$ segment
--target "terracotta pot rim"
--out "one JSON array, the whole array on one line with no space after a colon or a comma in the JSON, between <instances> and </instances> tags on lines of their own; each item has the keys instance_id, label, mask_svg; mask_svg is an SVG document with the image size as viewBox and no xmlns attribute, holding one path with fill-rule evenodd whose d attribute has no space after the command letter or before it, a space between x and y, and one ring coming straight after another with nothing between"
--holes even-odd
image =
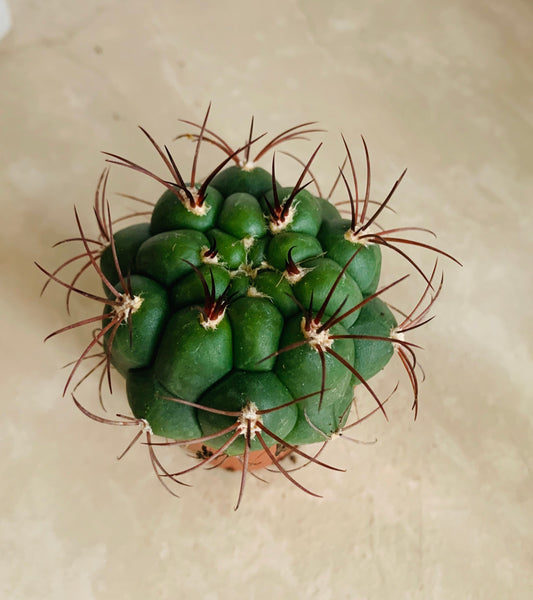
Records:
<instances>
[{"instance_id":1,"label":"terracotta pot rim","mask_svg":"<svg viewBox=\"0 0 533 600\"><path fill-rule=\"evenodd\" d=\"M256 450L250 451L248 463L248 471L253 471L260 470L275 463L264 449ZM222 468L226 470L242 472L243 464L240 455L231 456L224 454L214 459L210 465L214 468ZM199 441L198 443L187 444L186 449L193 453L199 460L205 459L214 454L217 450ZM293 452L293 448L288 448L280 449L278 445L269 447L269 451L275 456L276 460L280 460L288 456Z\"/></svg>"}]
</instances>

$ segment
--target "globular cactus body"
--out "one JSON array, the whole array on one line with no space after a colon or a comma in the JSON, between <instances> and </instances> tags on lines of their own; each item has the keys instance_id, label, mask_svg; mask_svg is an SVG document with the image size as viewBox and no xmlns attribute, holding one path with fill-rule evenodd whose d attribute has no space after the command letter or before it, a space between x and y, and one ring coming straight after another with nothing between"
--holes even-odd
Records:
<instances>
[{"instance_id":1,"label":"globular cactus body","mask_svg":"<svg viewBox=\"0 0 533 600\"><path fill-rule=\"evenodd\" d=\"M413 244L445 254L432 246L401 237L400 230L369 230L393 193L368 218L370 169L367 156L367 187L364 200L359 198L353 161L346 146L353 177L353 189L340 169L350 202L351 219L346 219L330 201L309 191L304 183L317 148L293 186L283 187L276 180L274 160L270 172L251 162L252 132L247 144L235 152L203 123L196 134L188 134L198 142L190 180L185 183L170 152L162 150L143 129L175 180L171 183L115 154L108 161L142 172L162 183L166 188L148 216L150 220L114 231L105 193L108 172L100 180L95 206L101 237L98 248L85 236L78 218L79 238L86 251L47 275L74 292L89 296L105 304L101 329L79 358L68 381L95 345L102 344L101 363L108 374L111 364L124 376L133 424L141 424L148 432L151 456L157 475L178 481L177 475L166 472L154 454L152 433L180 445L204 440L211 450L199 465L227 456L242 457L242 491L251 451L264 450L287 478L298 484L276 458L275 449L288 448L314 463L325 464L300 449L300 445L327 441L346 428L355 390L364 386L377 401L376 411L385 409L367 381L384 367L397 349L411 381L417 406L418 387L413 346L403 340L403 332L422 324L436 296L432 280L415 264L427 283L419 303L400 325L380 294L401 280L379 289L383 245L394 248L412 262L397 244ZM222 149L227 157L200 186L195 180L198 151L203 140ZM81 291L76 283L82 271L91 266L100 274L105 292L103 298ZM258 153L258 158L278 144L314 131L305 124L278 135ZM57 273L72 261L85 257L87 262L70 284L60 279ZM96 322L95 316L58 331ZM114 422L82 409L98 421Z\"/></svg>"},{"instance_id":2,"label":"globular cactus body","mask_svg":"<svg viewBox=\"0 0 533 600\"><path fill-rule=\"evenodd\" d=\"M358 384L354 340L349 338L348 329L356 324L360 310L356 310L328 329L323 342L352 367L352 371L326 350L307 342L303 307L315 314L324 306L324 318L362 303L364 297L359 285L345 267L357 249L352 243L351 252L331 258L316 236L329 224L329 218L323 218L318 200L304 189L293 198L294 216L287 227L272 227L265 204L272 189L272 176L268 190L261 171L259 185L253 177L243 178L237 166L219 174L226 197L216 188L217 177L207 189L206 198L216 197L205 215L192 215L178 200L170 202L167 190L155 206L151 223L115 233L116 256L123 272L128 269L133 296L142 300L137 313L132 314L133 343L129 344L129 329L126 320L118 327L110 350L112 363L127 379L128 398L135 417L147 420L154 433L181 440L194 439L226 428L231 417L209 413L169 398L173 397L226 411L240 410L249 401L261 409L274 408L314 393L310 398L289 405L264 417L264 425L279 437L298 444L317 442L336 432L352 400L354 384ZM373 370L380 370L391 355L390 344L360 340L357 354L365 356L365 345L374 345ZM100 261L101 270L115 286L121 284L108 252ZM386 322L379 311L369 312L370 328L391 331L396 322ZM379 277L380 249L369 259L365 257L363 270ZM224 450L229 455L243 453L242 438ZM281 206L294 190L290 188L279 188ZM231 301L217 313L215 303L225 295ZM290 252L296 274L286 273ZM223 437L209 441L214 448L228 440ZM249 192L259 189L268 195L256 197ZM251 449L260 449L259 441L253 440ZM327 335L345 336L328 342ZM206 286L211 306L206 307ZM214 316L206 314L214 307ZM143 239L147 228L151 234Z\"/></svg>"}]
</instances>

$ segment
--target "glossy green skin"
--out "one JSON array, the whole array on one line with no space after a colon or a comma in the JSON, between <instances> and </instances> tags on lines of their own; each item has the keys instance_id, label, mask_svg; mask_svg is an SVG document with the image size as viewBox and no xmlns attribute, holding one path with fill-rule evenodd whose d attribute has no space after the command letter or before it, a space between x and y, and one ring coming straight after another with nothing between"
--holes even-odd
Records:
<instances>
[{"instance_id":1,"label":"glossy green skin","mask_svg":"<svg viewBox=\"0 0 533 600\"><path fill-rule=\"evenodd\" d=\"M202 433L199 423L196 408L171 400L172 393L165 389L154 376L152 368L131 370L127 373L126 380L127 392L130 406L135 417L141 419L145 419L150 425L154 434L171 439L191 439L201 437Z\"/></svg>"},{"instance_id":2,"label":"glossy green skin","mask_svg":"<svg viewBox=\"0 0 533 600\"><path fill-rule=\"evenodd\" d=\"M185 400L194 401L211 385L232 369L232 332L227 317L223 319L216 329L205 329L201 323L201 312L194 306L183 309L172 316L168 323L155 360L154 369L155 375L160 382L176 396Z\"/></svg>"},{"instance_id":3,"label":"glossy green skin","mask_svg":"<svg viewBox=\"0 0 533 600\"><path fill-rule=\"evenodd\" d=\"M342 217L336 206L331 203L327 200L323 198L317 198L321 212L322 219L322 223L327 220L327 221L336 220L341 220Z\"/></svg>"},{"instance_id":4,"label":"glossy green skin","mask_svg":"<svg viewBox=\"0 0 533 600\"><path fill-rule=\"evenodd\" d=\"M186 204L171 190L166 190L157 202L152 215L150 228L152 235L166 231L170 231L178 229L193 229L197 231L206 231L212 228L216 222L223 202L221 194L214 188L208 186L204 200L204 204L207 210L205 215L198 215L188 210Z\"/></svg>"},{"instance_id":5,"label":"glossy green skin","mask_svg":"<svg viewBox=\"0 0 533 600\"><path fill-rule=\"evenodd\" d=\"M366 379L385 366L392 353L391 343L358 339L357 335L384 335L396 322L384 303L375 300L351 312L328 330L331 335L356 336L332 341L331 349L341 356L343 363L327 351L319 352L306 338L301 324L309 309L316 315L353 251L338 238L345 224L335 207L304 190L296 195L292 223L278 232L272 229L263 194L271 195L272 177L260 168L247 172L235 166L218 173L207 190L211 208L205 217L193 216L172 192L164 192L154 210L150 226L120 230L115 236L119 264L131 270L133 289L142 291L144 301L137 314L132 315L133 345L129 345L129 332L125 322L119 326L111 348L112 362L126 378L129 402L135 417L147 420L155 434L185 442L213 434L236 423L236 416L220 414L179 402L183 401L224 411L239 411L253 402L260 411L291 404L260 416L263 424L275 437L260 433L269 446L277 443L276 437L295 445L323 441L339 430L346 421L355 385L359 382L352 369L362 373ZM381 262L381 256L370 253L344 273L326 305L321 322L325 323L337 310L340 316L363 301L362 281L367 291L377 284ZM229 303L216 327L205 327L206 286L212 301L229 297ZM292 280L284 273L290 250L301 276ZM116 280L116 270L108 252L101 257L104 272ZM244 438L241 434L224 453L231 455L244 453ZM208 446L219 448L230 439L231 433L208 440ZM216 258L206 258L206 250L216 245ZM290 194L290 188L278 188L282 200ZM256 436L251 442L251 449L262 448ZM153 320L143 312L155 306ZM320 394L324 372L324 392Z\"/></svg>"},{"instance_id":6,"label":"glossy green skin","mask_svg":"<svg viewBox=\"0 0 533 600\"><path fill-rule=\"evenodd\" d=\"M308 344L305 344L279 355L274 368L275 373L291 392L295 398L305 396L321 390L323 369L319 352ZM325 407L334 403L338 398L344 394L351 381L351 372L331 355L324 351L325 370L326 376L324 388L328 391L323 392L321 406ZM303 340L301 315L297 315L287 320L280 343L280 347L285 347ZM332 349L344 358L348 363L353 364L355 354L353 341L349 339L338 339L333 342ZM346 335L348 331L340 325L331 327L331 334L336 335ZM312 404L320 403L320 394L312 399Z\"/></svg>"},{"instance_id":7,"label":"glossy green skin","mask_svg":"<svg viewBox=\"0 0 533 600\"><path fill-rule=\"evenodd\" d=\"M271 237L268 233L266 235L260 238L254 239L252 246L248 250L246 254L246 263L251 266L255 268L262 267L267 260L266 251L270 243Z\"/></svg>"},{"instance_id":8,"label":"glossy green skin","mask_svg":"<svg viewBox=\"0 0 533 600\"><path fill-rule=\"evenodd\" d=\"M230 285L230 291L232 297L237 298L247 295L249 288L250 290L251 283L250 279L246 274L236 271L231 274Z\"/></svg>"},{"instance_id":9,"label":"glossy green skin","mask_svg":"<svg viewBox=\"0 0 533 600\"><path fill-rule=\"evenodd\" d=\"M280 271L284 271L289 253L292 249L291 256L292 260L297 263L319 256L322 252L322 248L318 240L313 236L306 233L290 232L282 232L272 238L267 247L266 258L269 264Z\"/></svg>"},{"instance_id":10,"label":"glossy green skin","mask_svg":"<svg viewBox=\"0 0 533 600\"><path fill-rule=\"evenodd\" d=\"M223 265L230 269L236 269L246 261L246 250L241 240L219 229L214 228L205 233L210 243L215 243L218 253L217 258Z\"/></svg>"},{"instance_id":11,"label":"glossy green skin","mask_svg":"<svg viewBox=\"0 0 533 600\"><path fill-rule=\"evenodd\" d=\"M340 220L324 220L318 235L319 241L326 252L326 256L340 264L346 264L355 253L358 252L349 265L347 271L358 285L362 293L366 296L373 294L376 290L378 285L381 267L381 251L379 245L375 244L362 245L352 243L345 238L345 233L350 230L350 221L344 219Z\"/></svg>"},{"instance_id":12,"label":"glossy green skin","mask_svg":"<svg viewBox=\"0 0 533 600\"><path fill-rule=\"evenodd\" d=\"M313 236L316 236L320 228L322 217L322 211L321 206L318 200L306 190L302 190L296 194L292 204L291 209L293 213L292 219L288 218L284 231L303 233ZM282 206L285 200L291 195L292 188L278 188L278 195L280 203ZM271 191L265 195L271 207L273 207L275 202L273 192ZM263 198L262 205L266 213L267 204Z\"/></svg>"},{"instance_id":13,"label":"glossy green skin","mask_svg":"<svg viewBox=\"0 0 533 600\"><path fill-rule=\"evenodd\" d=\"M166 322L170 313L170 307L166 290L156 282L142 276L134 275L128 281L133 295L142 298L142 303L138 310L131 315L131 338L129 325L125 320L119 325L113 338L112 351L113 365L123 374L129 370L144 367L150 365L156 352ZM107 306L104 312L103 328L111 321L105 316L110 314L111 307ZM106 335L104 341L107 345L112 334L110 330ZM117 283L116 287L120 293L124 291L121 284Z\"/></svg>"},{"instance_id":14,"label":"glossy green skin","mask_svg":"<svg viewBox=\"0 0 533 600\"><path fill-rule=\"evenodd\" d=\"M267 228L261 207L257 199L250 194L244 193L234 193L225 200L218 222L220 228L227 233L239 239L251 237L258 238L265 236L267 232Z\"/></svg>"},{"instance_id":15,"label":"glossy green skin","mask_svg":"<svg viewBox=\"0 0 533 600\"><path fill-rule=\"evenodd\" d=\"M276 357L266 358L277 352L284 325L283 316L269 299L260 297L246 296L238 299L229 307L228 312L234 337L233 349L234 353L234 368L250 371L270 371L274 366Z\"/></svg>"},{"instance_id":16,"label":"glossy green skin","mask_svg":"<svg viewBox=\"0 0 533 600\"><path fill-rule=\"evenodd\" d=\"M140 247L150 236L150 224L146 223L142 223L132 225L118 231L113 235L116 253L119 264L120 272L125 276L135 271L135 265L137 253ZM103 250L100 259L100 267L104 276L113 284L120 280L115 263L115 259L110 245ZM104 284L104 287L110 297L114 296Z\"/></svg>"},{"instance_id":17,"label":"glossy green skin","mask_svg":"<svg viewBox=\"0 0 533 600\"><path fill-rule=\"evenodd\" d=\"M318 311L321 305L325 302L330 290L340 274L342 269L338 263L328 258L318 258L305 262L305 268L310 270L293 287L294 293L298 300L307 308L312 302L313 309ZM325 314L332 315L341 305L348 298L341 311L341 315L358 304L363 300L363 296L358 286L348 273L343 273L339 282L326 307ZM347 328L355 322L359 313L358 309L344 318L341 322Z\"/></svg>"},{"instance_id":18,"label":"glossy green skin","mask_svg":"<svg viewBox=\"0 0 533 600\"><path fill-rule=\"evenodd\" d=\"M253 402L259 410L266 410L289 403L294 399L289 392L272 372L258 373L239 371L233 371L230 375L219 382L206 394L201 399L201 403L212 408L234 411L238 411L249 402ZM297 406L293 404L262 416L263 425L270 431L282 439L293 429L297 419ZM199 419L202 430L206 435L219 431L235 423L235 418L200 410ZM244 454L244 439L241 435L230 447L226 453L230 455ZM214 441L210 439L210 443L219 448L231 435L227 433ZM267 434L262 433L265 442L269 447L277 442ZM257 439L251 441L251 450L258 450L262 447Z\"/></svg>"},{"instance_id":19,"label":"glossy green skin","mask_svg":"<svg viewBox=\"0 0 533 600\"><path fill-rule=\"evenodd\" d=\"M352 385L348 386L343 395L339 395L333 403L327 406L322 405L320 408L316 397L310 398L297 404L298 411L298 415L295 426L286 437L285 439L288 444L296 445L323 442L331 436L339 431L346 422L353 399L353 392L352 387L354 381L352 378Z\"/></svg>"},{"instance_id":20,"label":"glossy green skin","mask_svg":"<svg viewBox=\"0 0 533 600\"><path fill-rule=\"evenodd\" d=\"M256 167L251 170L245 170L235 165L223 170L215 176L211 183L225 198L236 192L246 192L258 198L272 189L272 177L270 173L260 167Z\"/></svg>"},{"instance_id":21,"label":"glossy green skin","mask_svg":"<svg viewBox=\"0 0 533 600\"><path fill-rule=\"evenodd\" d=\"M147 240L140 246L137 256L136 265L139 272L157 281L166 286L170 286L185 274L190 273L193 269L188 263L198 266L202 265L201 251L209 246L207 238L201 233L195 230L182 229L174 231L169 231L157 234Z\"/></svg>"},{"instance_id":22,"label":"glossy green skin","mask_svg":"<svg viewBox=\"0 0 533 600\"><path fill-rule=\"evenodd\" d=\"M298 306L293 297L293 291L291 286L283 275L279 271L267 270L260 271L253 281L255 289L260 293L266 295L284 317L289 317L298 312Z\"/></svg>"},{"instance_id":23,"label":"glossy green skin","mask_svg":"<svg viewBox=\"0 0 533 600\"><path fill-rule=\"evenodd\" d=\"M349 329L349 333L356 335L381 337L386 338L390 337L393 328L397 326L396 319L385 303L378 297L371 301L362 308L358 319ZM394 354L394 348L391 341L363 339L354 339L356 358L353 366L364 379L368 380L384 368Z\"/></svg>"},{"instance_id":24,"label":"glossy green skin","mask_svg":"<svg viewBox=\"0 0 533 600\"><path fill-rule=\"evenodd\" d=\"M170 297L171 303L174 309L178 309L193 305L203 306L205 300L204 291L201 279L196 272L191 272L180 279L170 290ZM222 266L214 264L204 264L198 269L210 287L214 284L215 296L220 297L225 290L230 284L231 278L227 269Z\"/></svg>"}]
</instances>

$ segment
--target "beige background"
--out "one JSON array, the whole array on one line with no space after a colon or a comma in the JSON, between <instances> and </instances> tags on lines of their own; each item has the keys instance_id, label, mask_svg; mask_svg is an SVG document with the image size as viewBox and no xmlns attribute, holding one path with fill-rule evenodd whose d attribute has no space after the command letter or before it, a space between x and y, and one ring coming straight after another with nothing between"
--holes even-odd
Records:
<instances>
[{"instance_id":1,"label":"beige background","mask_svg":"<svg viewBox=\"0 0 533 600\"><path fill-rule=\"evenodd\" d=\"M14 30L0 43L0 178L3 225L1 264L2 388L0 534L0 597L7 599L289 598L354 599L523 599L532 597L532 319L531 228L533 89L531 72L533 8L527 0L366 2L347 0L203 1L88 0L84 2L19 0L11 3ZM375 198L382 198L405 165L410 169L394 201L400 223L427 226L439 232L438 244L464 261L463 269L443 260L446 284L435 310L438 318L412 338L426 347L420 355L426 372L419 419L413 423L406 380L391 402L389 423L378 417L353 434L370 445L334 442L324 454L329 462L349 468L343 475L312 467L297 474L302 482L325 495L321 501L306 496L278 475L268 474L269 486L250 478L241 510L232 512L239 481L233 473L197 471L179 501L166 494L153 476L144 446L136 446L121 463L114 459L131 438L131 432L90 422L61 394L67 372L59 367L77 356L89 334L81 329L42 344L45 335L69 322L58 285L38 299L44 278L31 263L37 259L50 269L71 255L67 246L51 249L53 243L74 233L73 203L88 222L95 183L104 163L100 150L110 150L159 169L157 161L135 126L140 123L166 144L183 129L177 118L200 120L210 99L213 103L211 125L235 144L243 142L252 113L259 129L274 133L301 121L316 120L329 131L314 172L327 189L342 158L339 130L350 140L359 167L363 165L358 134L364 133L372 152ZM112 172L111 190L153 197L155 187L137 175L117 168ZM175 142L171 147L188 170L193 146ZM414 276L398 297L407 304L421 289ZM76 300L72 318L81 318L94 309ZM284 174L293 175L299 168L286 160ZM97 410L94 394L84 393L86 402ZM116 384L117 406L123 402L122 388ZM383 388L395 383L394 366ZM126 207L114 196L116 215ZM313 145L305 145L300 154L308 156ZM200 168L209 167L209 149ZM419 254L426 268L432 258Z\"/></svg>"}]
</instances>

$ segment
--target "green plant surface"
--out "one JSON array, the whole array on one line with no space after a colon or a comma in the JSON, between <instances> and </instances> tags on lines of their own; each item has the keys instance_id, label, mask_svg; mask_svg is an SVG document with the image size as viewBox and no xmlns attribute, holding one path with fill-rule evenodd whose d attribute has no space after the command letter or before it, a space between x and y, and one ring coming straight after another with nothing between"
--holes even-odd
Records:
<instances>
[{"instance_id":1,"label":"green plant surface","mask_svg":"<svg viewBox=\"0 0 533 600\"><path fill-rule=\"evenodd\" d=\"M49 278L68 288L67 303L72 293L83 295L104 308L99 313L55 331L49 337L85 325L99 326L73 366L65 387L77 389L94 369L75 383L73 377L92 356L101 360L100 394L113 366L124 378L132 416L120 421L98 416L74 402L88 416L103 423L140 426L146 433L152 464L164 487L191 470L236 455L242 463L241 497L251 452L265 451L285 477L307 492L278 461L276 454L285 448L312 463L329 466L299 446L327 442L359 422L348 424L354 394L364 390L375 402L374 412L386 413L384 404L368 382L398 353L413 392L413 408L418 411L418 384L414 346L404 336L429 321L428 314L443 285L436 285L436 261L430 276L406 251L410 245L451 258L447 252L409 236L422 228L382 228L376 223L404 175L400 176L383 202L373 205L369 202L369 181L363 198L359 197L355 169L346 144L347 157L353 176L353 187L341 169L345 196L339 206L307 189L318 146L292 185L282 186L276 180L274 159L270 172L254 163L276 146L316 131L308 122L277 135L252 157L252 130L247 144L235 151L206 126L206 119L190 137L197 145L189 182L184 180L172 155L142 130L171 173L169 181L116 154L108 154L108 161L149 176L165 188L153 207L150 221L116 228L105 194L109 171L101 175L94 204L100 239L86 236L76 211L77 236L63 241L82 244L83 251L51 272L39 267ZM423 291L414 308L406 311L391 310L383 295L406 278L401 276L384 286L381 282L382 249L391 249L407 260L405 265L423 278ZM156 457L152 435L168 439L166 444L206 443L210 450L195 466L170 475ZM200 144L211 143L227 155L200 184L196 177ZM89 268L97 273L106 292L102 297L79 288L78 280ZM70 281L62 278L62 271L77 260L82 266ZM338 207L349 205L350 218Z\"/></svg>"}]
</instances>

